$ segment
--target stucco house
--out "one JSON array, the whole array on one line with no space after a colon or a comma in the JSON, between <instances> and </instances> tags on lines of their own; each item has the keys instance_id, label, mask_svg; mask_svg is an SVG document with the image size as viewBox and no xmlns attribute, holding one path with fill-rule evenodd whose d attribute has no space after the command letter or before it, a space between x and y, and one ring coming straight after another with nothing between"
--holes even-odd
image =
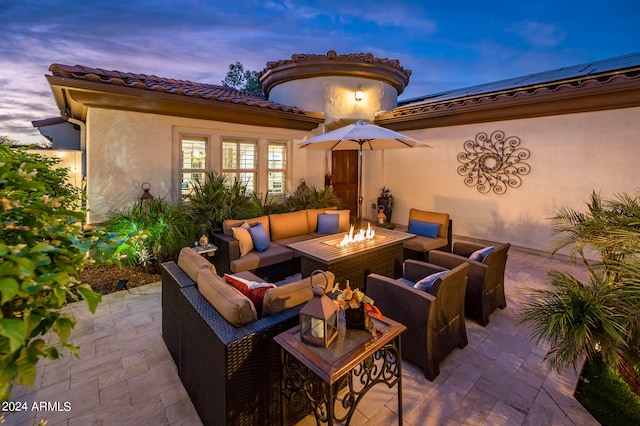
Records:
<instances>
[{"instance_id":1,"label":"stucco house","mask_svg":"<svg viewBox=\"0 0 640 426\"><path fill-rule=\"evenodd\" d=\"M635 193L638 188L640 148L640 53L399 101L411 75L398 61L361 54L338 54L331 50L324 55L292 55L290 59L269 62L260 75L264 98L213 85L88 67L52 64L47 77L62 118L80 127L80 145L86 156L88 222L104 221L110 211L137 201L143 182L150 182L152 194L176 202L186 190L193 175L214 169L242 179L256 192L286 197L302 180L321 187L328 172L337 175L352 167L349 155L297 148L299 142L360 119L401 132L431 145L434 149L404 149L364 152L363 171L364 218L373 218L380 187L390 187L396 202L392 222L406 224L410 207L450 213L455 235L494 241L504 241L535 250L548 250L551 236L549 218L559 205L581 208L593 189L608 197L621 192ZM347 194L347 206L354 200Z\"/></svg>"}]
</instances>

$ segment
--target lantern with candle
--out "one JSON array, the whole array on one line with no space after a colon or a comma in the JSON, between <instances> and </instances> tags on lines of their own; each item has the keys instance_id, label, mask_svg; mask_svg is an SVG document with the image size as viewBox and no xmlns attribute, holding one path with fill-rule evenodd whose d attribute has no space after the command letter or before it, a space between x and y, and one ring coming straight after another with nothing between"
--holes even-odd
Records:
<instances>
[{"instance_id":1,"label":"lantern with candle","mask_svg":"<svg viewBox=\"0 0 640 426\"><path fill-rule=\"evenodd\" d=\"M327 348L337 336L338 327L338 305L325 295L325 287L318 285L313 287L313 296L300 311L300 337L303 342L316 346ZM317 272L324 273L321 271L314 271L314 275Z\"/></svg>"}]
</instances>

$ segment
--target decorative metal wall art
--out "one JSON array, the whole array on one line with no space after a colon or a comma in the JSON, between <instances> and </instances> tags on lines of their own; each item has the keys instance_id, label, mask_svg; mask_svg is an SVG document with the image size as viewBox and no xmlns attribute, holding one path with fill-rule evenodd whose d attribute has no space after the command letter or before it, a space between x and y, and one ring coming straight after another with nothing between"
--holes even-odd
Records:
<instances>
[{"instance_id":1,"label":"decorative metal wall art","mask_svg":"<svg viewBox=\"0 0 640 426\"><path fill-rule=\"evenodd\" d=\"M521 142L518 137L512 136L505 138L504 131L496 130L489 136L483 132L478 133L473 140L468 140L463 144L464 152L458 153L458 161L463 164L456 169L461 176L465 176L464 183L470 187L475 187L481 193L492 191L497 194L504 194L509 187L516 188L522 184L522 175L527 175L530 171L530 165L522 161L529 158L530 150L520 147Z\"/></svg>"}]
</instances>

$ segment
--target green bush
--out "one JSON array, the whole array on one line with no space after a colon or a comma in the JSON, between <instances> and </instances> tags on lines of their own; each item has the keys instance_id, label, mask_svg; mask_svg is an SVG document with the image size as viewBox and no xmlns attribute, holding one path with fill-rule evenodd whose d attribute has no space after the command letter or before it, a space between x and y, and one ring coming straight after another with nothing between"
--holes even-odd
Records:
<instances>
[{"instance_id":1,"label":"green bush","mask_svg":"<svg viewBox=\"0 0 640 426\"><path fill-rule=\"evenodd\" d=\"M576 391L576 398L593 416L602 426L609 426L636 425L640 424L640 398L631 391L626 383L609 367L597 358L592 361L586 363L579 382Z\"/></svg>"},{"instance_id":2,"label":"green bush","mask_svg":"<svg viewBox=\"0 0 640 426\"><path fill-rule=\"evenodd\" d=\"M332 186L326 186L322 189L318 189L314 186L299 188L287 199L287 206L289 211L295 211L307 209L313 209L337 206L341 207L341 202L334 192Z\"/></svg>"},{"instance_id":3,"label":"green bush","mask_svg":"<svg viewBox=\"0 0 640 426\"><path fill-rule=\"evenodd\" d=\"M69 336L75 325L75 317L58 311L69 298L76 300L77 296L71 291L74 287L87 303L90 311L94 313L101 296L94 293L88 285L79 285L78 274L92 262L110 262L117 243L100 229L85 231L82 224L81 198L79 190L65 182L67 169L56 169L57 160L19 150L14 150L0 143L0 267L0 401L8 400L13 383L32 387L36 376L36 364L40 358L58 359L63 348L77 355L77 347L69 343ZM59 337L59 344L50 344L44 337L50 330Z\"/></svg>"},{"instance_id":4,"label":"green bush","mask_svg":"<svg viewBox=\"0 0 640 426\"><path fill-rule=\"evenodd\" d=\"M175 206L160 198L145 200L143 205L136 203L127 209L114 212L104 225L105 229L128 241L118 247L117 254L121 256L123 263L132 266L138 265L146 267L150 264L156 264L171 258L175 259L182 247L192 244L196 237L195 228L187 207L182 204Z\"/></svg>"}]
</instances>

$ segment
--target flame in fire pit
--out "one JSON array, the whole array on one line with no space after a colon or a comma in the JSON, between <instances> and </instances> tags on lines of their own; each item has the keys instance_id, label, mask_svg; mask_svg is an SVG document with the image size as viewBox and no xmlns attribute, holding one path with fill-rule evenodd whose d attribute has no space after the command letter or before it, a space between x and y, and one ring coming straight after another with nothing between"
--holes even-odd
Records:
<instances>
[{"instance_id":1,"label":"flame in fire pit","mask_svg":"<svg viewBox=\"0 0 640 426\"><path fill-rule=\"evenodd\" d=\"M352 225L349 233L345 235L341 242L340 242L335 246L339 247L346 247L350 245L360 243L365 241L374 239L375 235L375 231L372 229L369 223L367 229L361 229L356 233L354 235L354 228Z\"/></svg>"}]
</instances>

